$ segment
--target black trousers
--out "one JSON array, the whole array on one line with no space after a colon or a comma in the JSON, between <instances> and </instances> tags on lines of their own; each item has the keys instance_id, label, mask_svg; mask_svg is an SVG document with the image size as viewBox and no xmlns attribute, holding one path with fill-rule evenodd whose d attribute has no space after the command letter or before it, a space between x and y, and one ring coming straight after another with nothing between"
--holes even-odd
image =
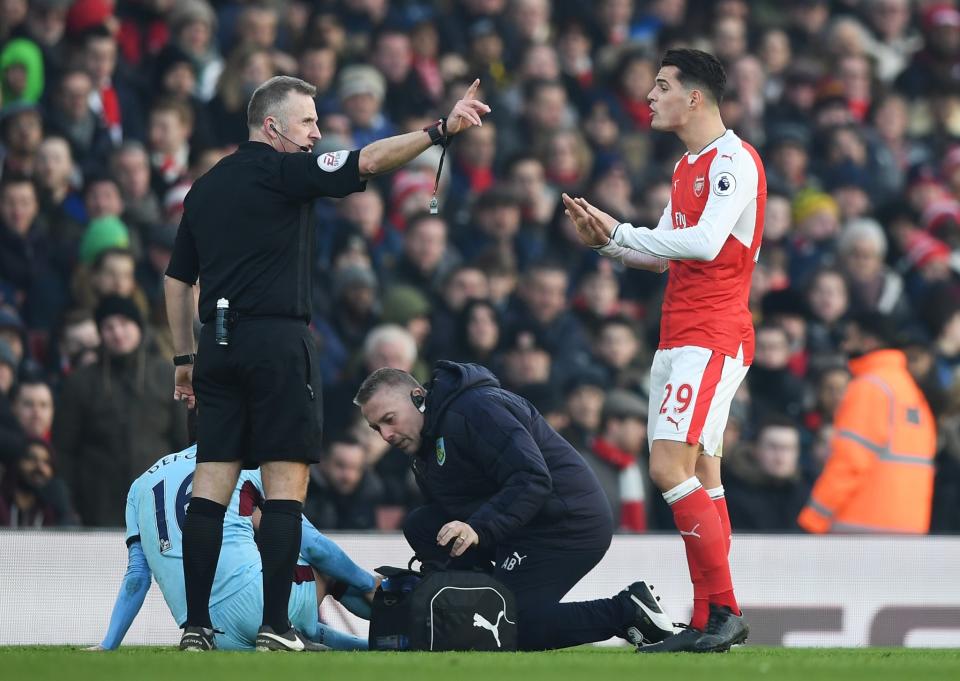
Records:
<instances>
[{"instance_id":1,"label":"black trousers","mask_svg":"<svg viewBox=\"0 0 960 681\"><path fill-rule=\"evenodd\" d=\"M603 558L607 548L583 551L575 548L550 550L513 544L506 544L495 547L475 547L450 562L450 569L492 568L493 576L513 591L518 607L518 641L520 650L547 650L606 640L613 636L620 636L635 616L634 606L625 595L591 601L560 603L561 599ZM436 538L442 526L451 520L438 505L426 505L413 510L406 518L403 529L406 539L418 557L424 560L447 561L450 548L437 546Z\"/></svg>"}]
</instances>

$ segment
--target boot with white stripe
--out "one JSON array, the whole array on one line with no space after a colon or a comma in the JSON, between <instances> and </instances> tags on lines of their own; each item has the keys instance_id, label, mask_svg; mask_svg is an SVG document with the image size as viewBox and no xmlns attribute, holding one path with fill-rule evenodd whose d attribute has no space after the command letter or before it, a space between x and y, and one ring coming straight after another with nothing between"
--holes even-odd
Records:
<instances>
[{"instance_id":1,"label":"boot with white stripe","mask_svg":"<svg viewBox=\"0 0 960 681\"><path fill-rule=\"evenodd\" d=\"M257 651L261 652L270 651L301 652L318 652L330 650L329 647L313 642L291 626L286 632L279 634L270 626L262 625L258 631L255 646Z\"/></svg>"}]
</instances>

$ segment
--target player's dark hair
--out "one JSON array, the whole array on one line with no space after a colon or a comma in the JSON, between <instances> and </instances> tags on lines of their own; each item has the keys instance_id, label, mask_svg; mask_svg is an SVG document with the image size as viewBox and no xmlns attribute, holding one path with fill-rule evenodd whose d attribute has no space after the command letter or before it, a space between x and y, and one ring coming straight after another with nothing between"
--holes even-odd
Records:
<instances>
[{"instance_id":1,"label":"player's dark hair","mask_svg":"<svg viewBox=\"0 0 960 681\"><path fill-rule=\"evenodd\" d=\"M679 70L678 79L687 89L704 88L718 105L722 100L726 85L726 73L720 61L714 56L704 51L687 48L668 49L662 58L660 67L673 66Z\"/></svg>"}]
</instances>

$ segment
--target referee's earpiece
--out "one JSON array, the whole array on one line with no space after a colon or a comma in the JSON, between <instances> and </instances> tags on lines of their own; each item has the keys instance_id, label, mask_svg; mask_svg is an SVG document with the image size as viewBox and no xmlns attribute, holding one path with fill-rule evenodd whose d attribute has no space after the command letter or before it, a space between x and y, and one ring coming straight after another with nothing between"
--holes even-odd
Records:
<instances>
[{"instance_id":1,"label":"referee's earpiece","mask_svg":"<svg viewBox=\"0 0 960 681\"><path fill-rule=\"evenodd\" d=\"M412 402L419 412L424 413L425 411L425 396L421 394L415 392L411 392L411 400Z\"/></svg>"}]
</instances>

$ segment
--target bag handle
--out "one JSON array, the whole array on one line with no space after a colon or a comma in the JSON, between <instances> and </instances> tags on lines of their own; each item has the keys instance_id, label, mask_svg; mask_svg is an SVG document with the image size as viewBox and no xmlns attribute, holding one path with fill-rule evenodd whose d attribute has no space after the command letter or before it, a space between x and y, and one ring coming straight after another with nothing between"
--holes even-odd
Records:
<instances>
[{"instance_id":1,"label":"bag handle","mask_svg":"<svg viewBox=\"0 0 960 681\"><path fill-rule=\"evenodd\" d=\"M403 568L390 566L382 566L375 569L376 573L388 578L413 575L421 577L429 573L448 571L450 564L450 559L443 561L425 561L414 554L408 562L407 567ZM420 562L420 570L415 570L413 566L415 562Z\"/></svg>"},{"instance_id":2,"label":"bag handle","mask_svg":"<svg viewBox=\"0 0 960 681\"><path fill-rule=\"evenodd\" d=\"M375 572L387 578L393 578L403 576L419 576L418 572L413 570L390 566L382 566L375 568Z\"/></svg>"}]
</instances>

